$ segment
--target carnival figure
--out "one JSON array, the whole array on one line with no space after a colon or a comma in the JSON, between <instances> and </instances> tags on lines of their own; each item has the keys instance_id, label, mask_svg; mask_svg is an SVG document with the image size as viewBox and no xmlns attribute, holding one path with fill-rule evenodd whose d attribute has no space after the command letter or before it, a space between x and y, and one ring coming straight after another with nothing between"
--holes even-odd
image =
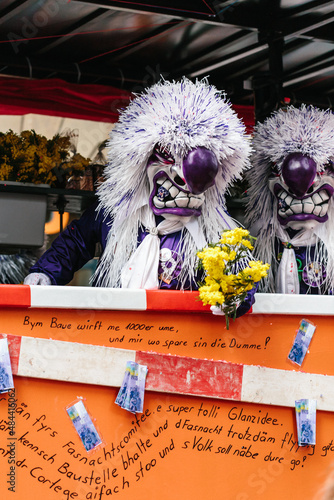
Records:
<instances>
[{"instance_id":1,"label":"carnival figure","mask_svg":"<svg viewBox=\"0 0 334 500\"><path fill-rule=\"evenodd\" d=\"M276 111L264 123L256 125L253 143L254 151L251 159L252 167L245 174L249 185L247 207L247 224L251 231L257 238L254 251L256 257L271 264L268 276L259 287L260 291L269 292L300 294L331 294L334 287L334 232L332 226L334 219L333 197L334 187L334 116L330 110L321 110L311 106L303 105L299 108L292 106Z\"/></svg>"},{"instance_id":2,"label":"carnival figure","mask_svg":"<svg viewBox=\"0 0 334 500\"><path fill-rule=\"evenodd\" d=\"M94 256L96 243L101 244L102 254L92 281L95 286L151 289L162 288L186 290L197 289L197 250L220 237L222 230L236 227L235 221L226 213L225 194L230 184L241 176L244 169L249 166L250 142L243 124L224 95L205 80L194 83L184 77L180 82L161 81L136 97L121 114L118 122L111 132L108 147L109 155L103 182L98 189L98 202L84 213L80 219L71 223L31 270L31 274L24 281L28 284L66 284L72 279L73 273ZM249 309L252 299L251 295L245 310Z\"/></svg>"}]
</instances>

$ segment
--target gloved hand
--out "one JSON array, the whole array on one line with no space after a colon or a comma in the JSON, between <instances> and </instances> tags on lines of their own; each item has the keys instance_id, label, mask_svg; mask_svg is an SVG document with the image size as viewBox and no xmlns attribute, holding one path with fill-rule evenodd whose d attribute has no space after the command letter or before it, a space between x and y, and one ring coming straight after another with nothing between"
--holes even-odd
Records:
<instances>
[{"instance_id":1,"label":"gloved hand","mask_svg":"<svg viewBox=\"0 0 334 500\"><path fill-rule=\"evenodd\" d=\"M217 306L211 306L210 309L214 315L223 315L223 316L228 312L229 306L227 306L224 304L222 304L221 307ZM237 300L236 304L236 308L238 308L241 302Z\"/></svg>"},{"instance_id":2,"label":"gloved hand","mask_svg":"<svg viewBox=\"0 0 334 500\"><path fill-rule=\"evenodd\" d=\"M25 285L36 285L47 286L51 285L51 279L46 275L42 273L31 273L25 277L24 282Z\"/></svg>"},{"instance_id":3,"label":"gloved hand","mask_svg":"<svg viewBox=\"0 0 334 500\"><path fill-rule=\"evenodd\" d=\"M222 305L222 307L215 306L211 306L210 309L214 315L225 315L224 310L224 305Z\"/></svg>"}]
</instances>

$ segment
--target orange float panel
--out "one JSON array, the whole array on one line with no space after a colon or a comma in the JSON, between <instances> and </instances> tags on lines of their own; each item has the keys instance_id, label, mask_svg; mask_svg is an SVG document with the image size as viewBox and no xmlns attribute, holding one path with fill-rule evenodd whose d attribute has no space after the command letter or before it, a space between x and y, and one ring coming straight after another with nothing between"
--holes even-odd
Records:
<instances>
[{"instance_id":1,"label":"orange float panel","mask_svg":"<svg viewBox=\"0 0 334 500\"><path fill-rule=\"evenodd\" d=\"M223 317L213 316L209 311L153 310L141 311L20 307L1 308L1 333L11 341L13 372L19 373L23 347L31 339L42 339L43 350L32 353L25 361L27 367L31 359L37 376L14 376L15 390L0 395L0 463L2 474L0 480L0 498L23 500L67 499L92 500L135 497L140 500L222 498L239 500L297 498L321 498L321 491L328 479L334 458L333 411L317 411L316 446L298 447L294 408L287 403L287 396L297 388L284 382L299 377L301 394L308 399L311 389L308 381L326 375L329 381L333 375L333 321L332 316L288 314L249 314L232 322L228 331ZM61 359L57 342L84 349L87 371L97 369L95 346L112 349L124 359L131 358L149 367L143 413L134 415L115 404L120 383L110 384L108 364L103 369L107 383L69 382L42 378L51 366L63 366L67 360L70 374L81 371L80 357ZM282 400L277 404L264 404L254 395L254 404L242 400L242 381L246 368L266 370L273 374L282 390ZM78 398L82 399L103 441L98 450L87 453L65 409ZM287 358L300 322L305 317L317 326L302 367L292 364ZM178 394L184 380L190 379L195 372L199 375L194 382L192 395ZM206 384L222 388L223 394L209 397L200 393ZM220 362L226 362L226 370L217 371ZM241 392L234 392L241 384Z\"/></svg>"}]
</instances>

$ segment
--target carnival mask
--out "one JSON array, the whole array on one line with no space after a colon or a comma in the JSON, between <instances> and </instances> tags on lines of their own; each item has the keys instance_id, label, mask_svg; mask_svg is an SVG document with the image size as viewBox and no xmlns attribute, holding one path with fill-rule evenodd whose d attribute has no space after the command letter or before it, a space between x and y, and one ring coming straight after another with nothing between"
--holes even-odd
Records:
<instances>
[{"instance_id":1,"label":"carnival mask","mask_svg":"<svg viewBox=\"0 0 334 500\"><path fill-rule=\"evenodd\" d=\"M152 210L156 215L171 214L179 216L199 216L201 213L201 207L205 200L205 191L215 184L215 178L218 172L218 162L214 153L203 147L198 147L188 152L184 158L175 159L168 151L156 146L147 166L147 171L150 187L150 194L149 203Z\"/></svg>"},{"instance_id":2,"label":"carnival mask","mask_svg":"<svg viewBox=\"0 0 334 500\"><path fill-rule=\"evenodd\" d=\"M284 227L290 227L297 230L304 228L311 228L317 223L325 223L328 219L328 211L329 203L334 191L333 164L330 162L322 169L318 169L316 163L311 157L299 152L289 154L284 158L280 170L275 163L272 169L272 176L269 180L269 188L274 195L277 201L277 218L280 224Z\"/></svg>"}]
</instances>

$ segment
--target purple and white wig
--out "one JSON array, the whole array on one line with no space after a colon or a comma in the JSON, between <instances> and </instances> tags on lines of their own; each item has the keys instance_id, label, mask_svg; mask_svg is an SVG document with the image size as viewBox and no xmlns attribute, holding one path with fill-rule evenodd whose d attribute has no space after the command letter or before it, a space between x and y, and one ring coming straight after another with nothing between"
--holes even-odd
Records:
<instances>
[{"instance_id":1,"label":"purple and white wig","mask_svg":"<svg viewBox=\"0 0 334 500\"><path fill-rule=\"evenodd\" d=\"M334 290L334 210L333 203L334 181L334 114L329 110L321 110L311 106L302 105L299 109L292 106L276 111L261 124L255 125L253 141L253 153L251 159L251 168L247 171L246 176L249 185L246 212L247 226L257 238L254 251L255 257L272 264L267 279L263 280L262 291L275 292L275 281L278 265L275 255L275 238L279 237L283 242L288 228L304 234L304 241L308 238L307 253L313 245L315 253L313 259L323 263L327 268L326 287Z\"/></svg>"},{"instance_id":2,"label":"purple and white wig","mask_svg":"<svg viewBox=\"0 0 334 500\"><path fill-rule=\"evenodd\" d=\"M224 95L205 80L192 82L184 77L180 82L161 81L137 96L121 114L119 120L111 132L108 147L108 164L105 170L105 181L98 189L100 208L110 215L113 222L108 238L107 246L98 269L97 281L100 286L120 287L120 270L138 246L137 235L140 226L145 227L148 216L153 218L151 194L152 189L147 174L148 163L157 147L162 151L167 151L170 156L182 161L190 151L198 147L205 148L214 153L218 161L218 171L213 184L202 195L205 199L196 217L206 242L217 241L223 229L228 229L236 225L232 218L225 213L225 194L232 181L239 178L243 170L249 166L250 142L243 123L238 117ZM194 278L196 263L196 244L189 232L183 228L182 239L183 268L179 278L179 288L183 288L185 280Z\"/></svg>"}]
</instances>

